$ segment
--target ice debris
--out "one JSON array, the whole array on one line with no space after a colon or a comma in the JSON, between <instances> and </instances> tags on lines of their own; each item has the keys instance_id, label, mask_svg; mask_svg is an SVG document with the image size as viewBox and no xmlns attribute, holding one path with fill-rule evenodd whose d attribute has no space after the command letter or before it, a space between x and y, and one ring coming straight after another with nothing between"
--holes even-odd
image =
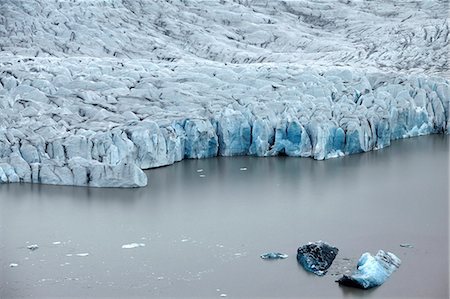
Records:
<instances>
[{"instance_id":1,"label":"ice debris","mask_svg":"<svg viewBox=\"0 0 450 299\"><path fill-rule=\"evenodd\" d=\"M376 287L384 283L393 272L399 268L401 261L397 256L392 253L379 250L375 257L368 253L364 253L360 258L357 265L357 269L355 273L351 275L343 275L337 282L341 285L364 289Z\"/></svg>"},{"instance_id":2,"label":"ice debris","mask_svg":"<svg viewBox=\"0 0 450 299\"><path fill-rule=\"evenodd\" d=\"M79 253L75 254L76 256L83 257L89 256L89 253Z\"/></svg>"},{"instance_id":3,"label":"ice debris","mask_svg":"<svg viewBox=\"0 0 450 299\"><path fill-rule=\"evenodd\" d=\"M304 269L317 275L322 276L326 274L327 270L331 265L339 251L336 247L332 246L325 242L321 241L311 242L307 244L298 248L297 254L297 258L298 262L302 265Z\"/></svg>"},{"instance_id":4,"label":"ice debris","mask_svg":"<svg viewBox=\"0 0 450 299\"><path fill-rule=\"evenodd\" d=\"M126 244L122 245L122 249L131 249L139 247L143 247L147 246L143 243L129 243L131 244Z\"/></svg>"},{"instance_id":5,"label":"ice debris","mask_svg":"<svg viewBox=\"0 0 450 299\"><path fill-rule=\"evenodd\" d=\"M27 246L28 249L32 251L34 251L38 249L40 247L36 244L32 244L32 245Z\"/></svg>"},{"instance_id":6,"label":"ice debris","mask_svg":"<svg viewBox=\"0 0 450 299\"><path fill-rule=\"evenodd\" d=\"M262 254L259 256L263 259L285 259L289 256L286 254L275 252L270 252L268 253Z\"/></svg>"},{"instance_id":7,"label":"ice debris","mask_svg":"<svg viewBox=\"0 0 450 299\"><path fill-rule=\"evenodd\" d=\"M16 263L11 263L10 262L9 267L18 267L18 264Z\"/></svg>"},{"instance_id":8,"label":"ice debris","mask_svg":"<svg viewBox=\"0 0 450 299\"><path fill-rule=\"evenodd\" d=\"M407 243L404 243L400 244L400 247L407 248L411 248L415 247L411 244Z\"/></svg>"}]
</instances>

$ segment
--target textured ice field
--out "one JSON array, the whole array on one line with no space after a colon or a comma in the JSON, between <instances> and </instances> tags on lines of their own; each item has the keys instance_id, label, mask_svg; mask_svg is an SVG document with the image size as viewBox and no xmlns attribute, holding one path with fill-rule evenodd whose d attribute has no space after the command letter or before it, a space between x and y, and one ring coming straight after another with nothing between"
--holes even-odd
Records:
<instances>
[{"instance_id":1,"label":"textured ice field","mask_svg":"<svg viewBox=\"0 0 450 299\"><path fill-rule=\"evenodd\" d=\"M448 54L449 48L448 1L334 1L285 1L115 0L23 0L0 0L0 182L29 182L49 184L132 187L146 185L147 179L142 169L168 165L186 158L240 155L268 156L281 154L322 159L368 151L388 146L391 140L433 133L447 133L449 129L449 109Z\"/></svg>"}]
</instances>

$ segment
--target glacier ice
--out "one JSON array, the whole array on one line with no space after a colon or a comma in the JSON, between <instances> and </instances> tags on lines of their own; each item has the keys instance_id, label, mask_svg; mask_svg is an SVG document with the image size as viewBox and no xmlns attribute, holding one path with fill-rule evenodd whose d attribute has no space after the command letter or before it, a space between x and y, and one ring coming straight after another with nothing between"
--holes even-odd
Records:
<instances>
[{"instance_id":1,"label":"glacier ice","mask_svg":"<svg viewBox=\"0 0 450 299\"><path fill-rule=\"evenodd\" d=\"M401 261L397 256L392 253L379 250L377 254L373 256L369 253L364 253L360 258L357 265L357 269L355 273L351 275L344 275L337 281L340 285L344 285L358 288L367 289L379 286L385 282L393 272L400 267Z\"/></svg>"},{"instance_id":2,"label":"glacier ice","mask_svg":"<svg viewBox=\"0 0 450 299\"><path fill-rule=\"evenodd\" d=\"M326 274L327 270L333 262L339 251L338 248L334 247L327 243L322 241L315 242L311 242L298 248L297 255L297 261L302 265L305 270L313 273L319 276L322 276Z\"/></svg>"},{"instance_id":3,"label":"glacier ice","mask_svg":"<svg viewBox=\"0 0 450 299\"><path fill-rule=\"evenodd\" d=\"M85 257L89 256L89 253L78 253L74 255L81 257Z\"/></svg>"},{"instance_id":4,"label":"glacier ice","mask_svg":"<svg viewBox=\"0 0 450 299\"><path fill-rule=\"evenodd\" d=\"M238 155L310 157L320 160L379 149L390 145L391 140L436 133L449 133L449 114L450 88L445 74L448 70L449 32L446 13L448 2L435 0L397 4L384 1L286 1L256 0L243 3L231 1L204 2L199 0L149 1L76 1L62 2L6 0L0 3L0 177L0 183L24 182L103 187L138 187L147 185L147 178L143 170L172 164L183 159Z\"/></svg>"},{"instance_id":5,"label":"glacier ice","mask_svg":"<svg viewBox=\"0 0 450 299\"><path fill-rule=\"evenodd\" d=\"M263 259L285 259L289 256L286 254L275 252L270 252L268 253L262 254L259 256Z\"/></svg>"},{"instance_id":6,"label":"glacier ice","mask_svg":"<svg viewBox=\"0 0 450 299\"><path fill-rule=\"evenodd\" d=\"M131 244L126 244L122 245L122 249L131 249L141 247L145 247L145 244L143 243L129 243Z\"/></svg>"},{"instance_id":7,"label":"glacier ice","mask_svg":"<svg viewBox=\"0 0 450 299\"><path fill-rule=\"evenodd\" d=\"M34 251L40 248L39 247L37 244L33 244L26 247L28 248L28 249L32 251Z\"/></svg>"}]
</instances>

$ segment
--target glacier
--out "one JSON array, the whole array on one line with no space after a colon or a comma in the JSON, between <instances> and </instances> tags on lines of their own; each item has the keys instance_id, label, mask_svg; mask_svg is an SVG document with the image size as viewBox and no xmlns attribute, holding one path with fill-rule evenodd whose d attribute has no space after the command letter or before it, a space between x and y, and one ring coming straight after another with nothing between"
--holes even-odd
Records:
<instances>
[{"instance_id":1,"label":"glacier","mask_svg":"<svg viewBox=\"0 0 450 299\"><path fill-rule=\"evenodd\" d=\"M2 0L0 7L0 183L29 182L34 183L102 187L139 187L147 185L148 180L143 170L172 164L180 160L236 155L309 157L320 160L375 150L389 146L392 140L437 133L448 134L450 90L448 76L449 30L447 20L448 1L435 0L414 2L304 0L300 1L242 0L228 1L176 0L98 0L50 1Z\"/></svg>"}]
</instances>

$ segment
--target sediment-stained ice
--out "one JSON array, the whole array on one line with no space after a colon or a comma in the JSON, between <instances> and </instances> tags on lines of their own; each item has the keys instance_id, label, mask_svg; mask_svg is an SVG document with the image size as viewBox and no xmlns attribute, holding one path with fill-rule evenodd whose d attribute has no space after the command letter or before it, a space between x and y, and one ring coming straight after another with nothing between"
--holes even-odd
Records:
<instances>
[{"instance_id":1,"label":"sediment-stained ice","mask_svg":"<svg viewBox=\"0 0 450 299\"><path fill-rule=\"evenodd\" d=\"M340 285L344 285L358 288L367 289L379 286L385 282L393 272L400 267L401 261L397 256L392 253L379 250L377 254L373 256L369 253L364 253L360 258L357 265L357 269L355 273L351 275L344 275L337 281Z\"/></svg>"},{"instance_id":2,"label":"sediment-stained ice","mask_svg":"<svg viewBox=\"0 0 450 299\"><path fill-rule=\"evenodd\" d=\"M138 187L147 185L147 178L142 170L171 164L183 159L241 155L309 157L320 160L379 149L390 145L391 140L436 133L448 133L450 89L445 75L448 70L449 32L447 21L448 2L435 0L421 2L351 1L205 1L199 0L149 1L45 1L5 0L0 3L0 151L0 183L23 182L104 187Z\"/></svg>"},{"instance_id":3,"label":"sediment-stained ice","mask_svg":"<svg viewBox=\"0 0 450 299\"><path fill-rule=\"evenodd\" d=\"M322 276L326 274L327 270L331 265L339 252L338 248L334 247L327 243L322 241L315 242L311 242L298 248L297 253L297 261L302 265L305 270L313 273L319 276Z\"/></svg>"}]
</instances>

